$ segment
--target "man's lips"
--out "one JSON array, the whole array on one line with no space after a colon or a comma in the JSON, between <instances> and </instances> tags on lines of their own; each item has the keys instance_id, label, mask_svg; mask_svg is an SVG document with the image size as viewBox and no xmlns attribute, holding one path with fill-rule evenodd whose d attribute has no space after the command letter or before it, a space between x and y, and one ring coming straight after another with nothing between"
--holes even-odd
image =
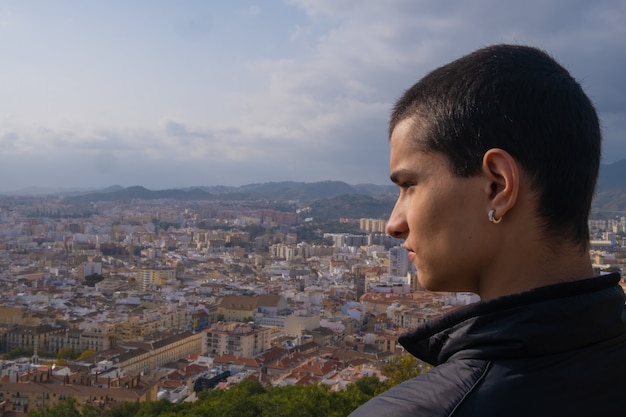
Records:
<instances>
[{"instance_id":1,"label":"man's lips","mask_svg":"<svg viewBox=\"0 0 626 417\"><path fill-rule=\"evenodd\" d=\"M414 262L415 256L415 252L408 247L406 246L404 246L405 248L408 252L408 258L410 262Z\"/></svg>"}]
</instances>

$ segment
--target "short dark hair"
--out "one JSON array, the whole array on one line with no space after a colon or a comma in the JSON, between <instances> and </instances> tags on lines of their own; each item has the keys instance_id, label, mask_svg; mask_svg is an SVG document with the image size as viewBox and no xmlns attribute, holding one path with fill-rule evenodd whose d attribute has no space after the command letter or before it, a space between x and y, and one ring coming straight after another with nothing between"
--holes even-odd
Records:
<instances>
[{"instance_id":1,"label":"short dark hair","mask_svg":"<svg viewBox=\"0 0 626 417\"><path fill-rule=\"evenodd\" d=\"M539 215L543 220L544 231L554 237L567 238L586 248L589 240L588 218L596 184L601 156L601 131L596 110L578 82L564 68L545 52L534 47L502 44L483 48L432 71L405 92L395 105L390 119L389 135L400 121L418 116L425 124L421 142L415 144L424 150L441 152L447 156L453 173L461 177L471 177L479 174L484 153L492 148L500 148L508 152L520 165L528 177L537 196Z\"/></svg>"}]
</instances>

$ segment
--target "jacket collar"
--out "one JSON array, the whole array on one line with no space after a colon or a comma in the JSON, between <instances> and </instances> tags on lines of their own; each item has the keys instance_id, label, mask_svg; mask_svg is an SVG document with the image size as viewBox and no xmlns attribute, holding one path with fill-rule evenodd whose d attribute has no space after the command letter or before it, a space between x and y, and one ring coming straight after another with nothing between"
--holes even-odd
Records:
<instances>
[{"instance_id":1,"label":"jacket collar","mask_svg":"<svg viewBox=\"0 0 626 417\"><path fill-rule=\"evenodd\" d=\"M594 278L552 285L476 303L460 308L438 319L433 320L399 337L398 341L408 352L430 364L437 365L452 359L469 358L488 360L545 355L592 344L609 338L626 331L625 297L624 292L618 284L620 278L619 274L609 274Z\"/></svg>"}]
</instances>

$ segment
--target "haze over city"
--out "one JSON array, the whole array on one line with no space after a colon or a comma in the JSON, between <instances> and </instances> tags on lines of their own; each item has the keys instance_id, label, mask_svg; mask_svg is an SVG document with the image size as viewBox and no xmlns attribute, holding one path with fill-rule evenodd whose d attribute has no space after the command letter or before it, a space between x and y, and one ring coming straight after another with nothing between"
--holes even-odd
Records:
<instances>
[{"instance_id":1,"label":"haze over city","mask_svg":"<svg viewBox=\"0 0 626 417\"><path fill-rule=\"evenodd\" d=\"M62 188L142 185L152 189L208 185L233 185L284 180L305 181L339 180L351 183L388 183L387 117L393 102L403 91L432 69L480 47L501 42L535 45L549 52L580 81L599 111L604 131L604 164L626 159L626 100L623 90L626 67L626 0L500 2L380 0L206 1L31 1L1 0L0 5L0 193L34 186Z\"/></svg>"}]
</instances>

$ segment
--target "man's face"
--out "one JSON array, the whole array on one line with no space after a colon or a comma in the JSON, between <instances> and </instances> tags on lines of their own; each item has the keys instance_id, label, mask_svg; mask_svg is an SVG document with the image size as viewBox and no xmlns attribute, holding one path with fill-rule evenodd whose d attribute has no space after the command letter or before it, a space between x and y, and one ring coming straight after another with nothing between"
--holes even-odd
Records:
<instances>
[{"instance_id":1,"label":"man's face","mask_svg":"<svg viewBox=\"0 0 626 417\"><path fill-rule=\"evenodd\" d=\"M412 120L403 120L395 128L390 139L390 169L392 181L400 187L400 193L387 227L388 234L405 240L404 246L409 252L409 259L417 268L419 281L425 288L435 291L479 291L481 274L490 260L490 249L481 230L488 224L487 215L488 209L485 205L485 179L479 176L463 179L452 174L446 156L439 152L418 150L412 137L415 124Z\"/></svg>"}]
</instances>

